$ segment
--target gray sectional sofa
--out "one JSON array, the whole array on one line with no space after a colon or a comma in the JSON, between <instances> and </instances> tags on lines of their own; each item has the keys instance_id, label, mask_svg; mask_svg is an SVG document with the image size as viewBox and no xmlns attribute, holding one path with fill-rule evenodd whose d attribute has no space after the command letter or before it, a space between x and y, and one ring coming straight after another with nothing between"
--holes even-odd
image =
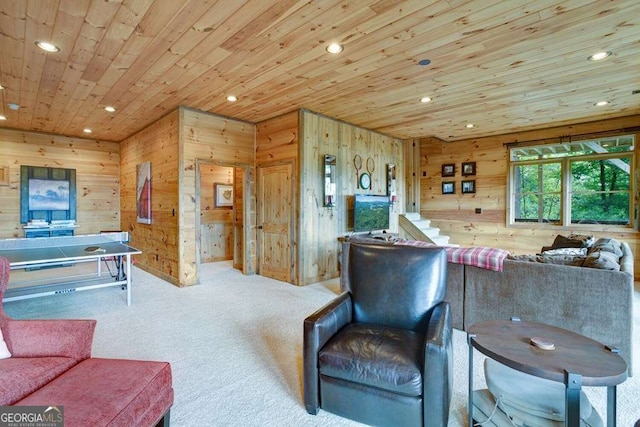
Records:
<instances>
[{"instance_id":1,"label":"gray sectional sofa","mask_svg":"<svg viewBox=\"0 0 640 427\"><path fill-rule=\"evenodd\" d=\"M545 323L579 333L610 346L616 347L628 365L629 375L633 373L632 364L634 257L628 245L622 241L619 245L622 254L619 258L619 271L570 265L562 265L551 262L540 262L533 259L504 259L503 271L494 271L468 265L448 263L447 294L446 299L451 305L454 327L463 330L480 321L495 319L508 319L514 316L526 321ZM348 255L350 242L344 242L342 253L343 261ZM362 240L355 243L370 243Z\"/></svg>"}]
</instances>

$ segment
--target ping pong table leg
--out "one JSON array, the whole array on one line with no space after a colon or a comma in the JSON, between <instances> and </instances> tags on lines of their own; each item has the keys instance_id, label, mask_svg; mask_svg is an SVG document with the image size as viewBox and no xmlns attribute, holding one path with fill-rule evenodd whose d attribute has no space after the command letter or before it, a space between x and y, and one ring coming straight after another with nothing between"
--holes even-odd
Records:
<instances>
[{"instance_id":1,"label":"ping pong table leg","mask_svg":"<svg viewBox=\"0 0 640 427\"><path fill-rule=\"evenodd\" d=\"M130 306L131 304L131 254L127 254L126 257L126 270L127 292L127 305Z\"/></svg>"}]
</instances>

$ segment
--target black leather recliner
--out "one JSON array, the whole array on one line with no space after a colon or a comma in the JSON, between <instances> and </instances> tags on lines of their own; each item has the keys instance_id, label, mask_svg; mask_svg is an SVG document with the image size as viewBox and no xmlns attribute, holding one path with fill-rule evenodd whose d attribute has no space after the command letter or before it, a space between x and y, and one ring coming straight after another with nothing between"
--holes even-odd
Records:
<instances>
[{"instance_id":1,"label":"black leather recliner","mask_svg":"<svg viewBox=\"0 0 640 427\"><path fill-rule=\"evenodd\" d=\"M304 399L307 412L315 415L321 409L370 425L403 426L447 426L452 389L452 329L449 305L445 302L447 261L446 253L443 248L400 246L383 246L351 244L347 261L349 265L343 267L347 291L304 320L303 368L304 372Z\"/></svg>"}]
</instances>

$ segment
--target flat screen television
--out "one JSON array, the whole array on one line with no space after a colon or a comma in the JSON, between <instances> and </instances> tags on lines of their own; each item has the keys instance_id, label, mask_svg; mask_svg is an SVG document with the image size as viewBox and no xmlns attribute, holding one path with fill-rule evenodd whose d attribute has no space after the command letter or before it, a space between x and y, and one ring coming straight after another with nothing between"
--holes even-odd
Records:
<instances>
[{"instance_id":1,"label":"flat screen television","mask_svg":"<svg viewBox=\"0 0 640 427\"><path fill-rule=\"evenodd\" d=\"M385 195L374 195L356 194L354 204L354 232L369 232L385 230L389 229L390 217L389 209L390 207L389 197Z\"/></svg>"}]
</instances>

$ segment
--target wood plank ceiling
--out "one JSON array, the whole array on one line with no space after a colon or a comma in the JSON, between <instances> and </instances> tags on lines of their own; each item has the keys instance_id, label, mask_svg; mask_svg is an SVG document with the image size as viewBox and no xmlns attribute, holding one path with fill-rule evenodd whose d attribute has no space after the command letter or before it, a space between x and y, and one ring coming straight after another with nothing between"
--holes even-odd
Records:
<instances>
[{"instance_id":1,"label":"wood plank ceiling","mask_svg":"<svg viewBox=\"0 0 640 427\"><path fill-rule=\"evenodd\" d=\"M3 0L0 5L0 115L7 117L0 126L84 137L83 128L91 128L93 138L119 142L180 105L256 123L301 107L401 138L433 136L451 141L576 122L640 114L640 96L631 93L640 89L640 0L406 0L306 0ZM60 46L58 53L46 53L34 45L40 39ZM324 50L330 41L344 44L344 52L333 56ZM599 51L613 52L603 61L587 61L588 56ZM423 95L433 98L429 104L418 102ZM230 93L238 97L237 103L225 100ZM106 113L104 106L115 106L116 113ZM610 101L606 107L594 106L597 101ZM431 61L426 67L418 63L426 58ZM8 107L11 102L20 106L17 111Z\"/></svg>"}]
</instances>

